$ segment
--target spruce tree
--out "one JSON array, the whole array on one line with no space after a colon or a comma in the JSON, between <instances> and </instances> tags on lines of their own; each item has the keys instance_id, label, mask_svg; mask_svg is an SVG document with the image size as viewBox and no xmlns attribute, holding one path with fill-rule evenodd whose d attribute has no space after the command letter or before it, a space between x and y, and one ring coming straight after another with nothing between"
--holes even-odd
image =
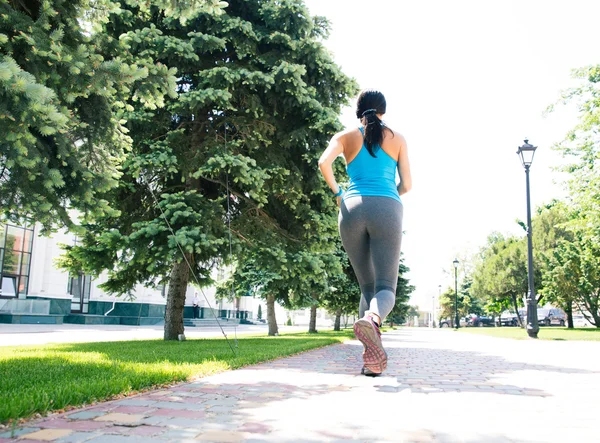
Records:
<instances>
[{"instance_id":1,"label":"spruce tree","mask_svg":"<svg viewBox=\"0 0 600 443\"><path fill-rule=\"evenodd\" d=\"M285 301L291 292L304 293L311 279L304 278L307 269L318 275L323 253L333 251L332 239L337 235L333 197L318 173L317 159L332 134L341 129L337 114L356 89L355 83L341 72L321 42L327 34L327 23L321 18L311 18L301 0L266 1L234 0L221 12L200 11L185 18L167 16L155 7L143 15L135 5L122 4L122 10L107 22L103 49L108 50L117 35L129 51L178 70L177 97L168 99L164 108L149 110L137 107L124 113L133 145L117 189L104 195L120 209L120 215L90 218L80 247L70 248L63 265L98 273L108 269L109 279L102 287L112 293L128 293L137 283L154 284L160 280L169 280L164 339L176 339L183 331L183 305L187 283L196 276L200 285L211 283L211 269L229 262L228 221L233 235L233 257L238 270L253 262L267 296ZM233 290L245 292L245 281Z\"/></svg>"},{"instance_id":2,"label":"spruce tree","mask_svg":"<svg viewBox=\"0 0 600 443\"><path fill-rule=\"evenodd\" d=\"M135 58L116 40L111 54L103 54L98 48L98 18L92 12L102 10L115 10L116 4L106 0L0 0L0 135L0 215L17 223L27 219L39 222L47 229L59 226L75 227L69 208L100 215L114 214L107 200L99 196L115 186L120 175L119 166L132 143L122 119L127 100L133 100L139 108L153 109L162 104L163 95L174 89L174 71L145 58Z\"/></svg>"}]
</instances>

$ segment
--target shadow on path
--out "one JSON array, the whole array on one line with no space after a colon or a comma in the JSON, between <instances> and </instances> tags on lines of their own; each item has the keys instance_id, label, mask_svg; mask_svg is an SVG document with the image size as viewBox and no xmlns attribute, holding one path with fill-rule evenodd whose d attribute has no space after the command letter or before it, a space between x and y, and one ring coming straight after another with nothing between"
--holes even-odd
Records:
<instances>
[{"instance_id":1,"label":"shadow on path","mask_svg":"<svg viewBox=\"0 0 600 443\"><path fill-rule=\"evenodd\" d=\"M551 394L538 388L505 384L498 380L507 374L522 371L540 371L539 377L544 377L544 373L579 374L596 374L600 373L582 369L511 361L503 357L472 350L441 349L433 347L419 346L419 343L432 343L413 339L408 333L396 332L384 336L384 342L388 355L388 367L382 377L373 377L373 386L381 391L392 393L408 390L415 393L436 393L453 392L492 393L502 395L541 396L551 396ZM253 369L283 369L324 374L359 375L362 365L362 345L356 341L312 351L308 354L298 355L257 366ZM394 378L398 381L396 386L378 384L376 380Z\"/></svg>"}]
</instances>

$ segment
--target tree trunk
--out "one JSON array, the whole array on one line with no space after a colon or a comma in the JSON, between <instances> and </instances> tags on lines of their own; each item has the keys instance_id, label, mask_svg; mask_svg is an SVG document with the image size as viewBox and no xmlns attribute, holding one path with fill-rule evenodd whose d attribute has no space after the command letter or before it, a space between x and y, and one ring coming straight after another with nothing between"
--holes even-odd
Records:
<instances>
[{"instance_id":1,"label":"tree trunk","mask_svg":"<svg viewBox=\"0 0 600 443\"><path fill-rule=\"evenodd\" d=\"M567 316L567 326L570 330L574 328L573 315L573 304L572 300L569 299L565 308L565 312Z\"/></svg>"},{"instance_id":2,"label":"tree trunk","mask_svg":"<svg viewBox=\"0 0 600 443\"><path fill-rule=\"evenodd\" d=\"M276 320L275 311L275 299L274 295L270 294L267 297L267 310L268 332L268 336L273 336L278 335L278 328Z\"/></svg>"},{"instance_id":3,"label":"tree trunk","mask_svg":"<svg viewBox=\"0 0 600 443\"><path fill-rule=\"evenodd\" d=\"M341 327L341 317L342 313L340 308L336 311L335 318L334 327L334 331L339 331L341 330L340 325Z\"/></svg>"},{"instance_id":4,"label":"tree trunk","mask_svg":"<svg viewBox=\"0 0 600 443\"><path fill-rule=\"evenodd\" d=\"M592 293L589 295L582 295L583 306L591 316L590 319L586 314L582 312L587 321L589 322L597 328L600 328L600 305L599 307L600 294Z\"/></svg>"},{"instance_id":5,"label":"tree trunk","mask_svg":"<svg viewBox=\"0 0 600 443\"><path fill-rule=\"evenodd\" d=\"M184 333L183 317L184 313L184 307L188 282L190 273L188 265L184 259L173 266L170 277L165 316L164 335L164 340L178 340L180 334ZM186 254L187 260L192 264L192 254Z\"/></svg>"},{"instance_id":6,"label":"tree trunk","mask_svg":"<svg viewBox=\"0 0 600 443\"><path fill-rule=\"evenodd\" d=\"M316 333L317 331L316 326L316 322L317 306L318 305L314 304L311 306L311 310L310 319L308 332L311 333Z\"/></svg>"},{"instance_id":7,"label":"tree trunk","mask_svg":"<svg viewBox=\"0 0 600 443\"><path fill-rule=\"evenodd\" d=\"M519 314L517 299L517 296L513 294L512 296L513 306L515 310L516 316L517 314L517 319L520 327L523 328L524 326L522 322L521 316Z\"/></svg>"}]
</instances>

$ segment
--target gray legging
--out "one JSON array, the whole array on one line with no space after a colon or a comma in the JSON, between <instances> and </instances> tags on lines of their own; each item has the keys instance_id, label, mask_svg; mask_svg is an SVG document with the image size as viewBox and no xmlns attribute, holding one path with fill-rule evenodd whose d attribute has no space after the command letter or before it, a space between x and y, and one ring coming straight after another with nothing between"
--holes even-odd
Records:
<instances>
[{"instance_id":1,"label":"gray legging","mask_svg":"<svg viewBox=\"0 0 600 443\"><path fill-rule=\"evenodd\" d=\"M341 203L338 223L342 242L359 282L361 290L361 298L358 315L362 318L367 310L379 315L382 322L394 307L401 247L402 231L403 204L389 197L362 196L349 198Z\"/></svg>"}]
</instances>

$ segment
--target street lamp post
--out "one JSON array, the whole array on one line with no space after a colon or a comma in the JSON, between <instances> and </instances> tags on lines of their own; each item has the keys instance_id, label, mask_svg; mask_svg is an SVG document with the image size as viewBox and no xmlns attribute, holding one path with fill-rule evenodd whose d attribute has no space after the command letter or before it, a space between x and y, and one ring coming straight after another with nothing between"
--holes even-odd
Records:
<instances>
[{"instance_id":1,"label":"street lamp post","mask_svg":"<svg viewBox=\"0 0 600 443\"><path fill-rule=\"evenodd\" d=\"M455 270L455 327L457 330L460 326L459 321L458 310L458 306L457 285L457 271L459 263L458 259L454 259L453 263Z\"/></svg>"},{"instance_id":2,"label":"street lamp post","mask_svg":"<svg viewBox=\"0 0 600 443\"><path fill-rule=\"evenodd\" d=\"M433 328L435 327L435 319L434 315L435 309L435 295L432 295L432 306L430 320L430 327Z\"/></svg>"},{"instance_id":3,"label":"street lamp post","mask_svg":"<svg viewBox=\"0 0 600 443\"><path fill-rule=\"evenodd\" d=\"M438 316L439 316L441 308L440 309L440 304L442 284L438 285L438 299L437 312ZM438 327L440 327L439 320L438 318Z\"/></svg>"},{"instance_id":4,"label":"street lamp post","mask_svg":"<svg viewBox=\"0 0 600 443\"><path fill-rule=\"evenodd\" d=\"M530 193L530 186L529 173L535 152L538 147L529 144L526 138L523 145L519 147L517 152L525 169L526 177L527 222L528 261L528 285L527 308L527 333L532 338L537 338L539 327L537 315L537 301L534 284L532 233Z\"/></svg>"}]
</instances>

